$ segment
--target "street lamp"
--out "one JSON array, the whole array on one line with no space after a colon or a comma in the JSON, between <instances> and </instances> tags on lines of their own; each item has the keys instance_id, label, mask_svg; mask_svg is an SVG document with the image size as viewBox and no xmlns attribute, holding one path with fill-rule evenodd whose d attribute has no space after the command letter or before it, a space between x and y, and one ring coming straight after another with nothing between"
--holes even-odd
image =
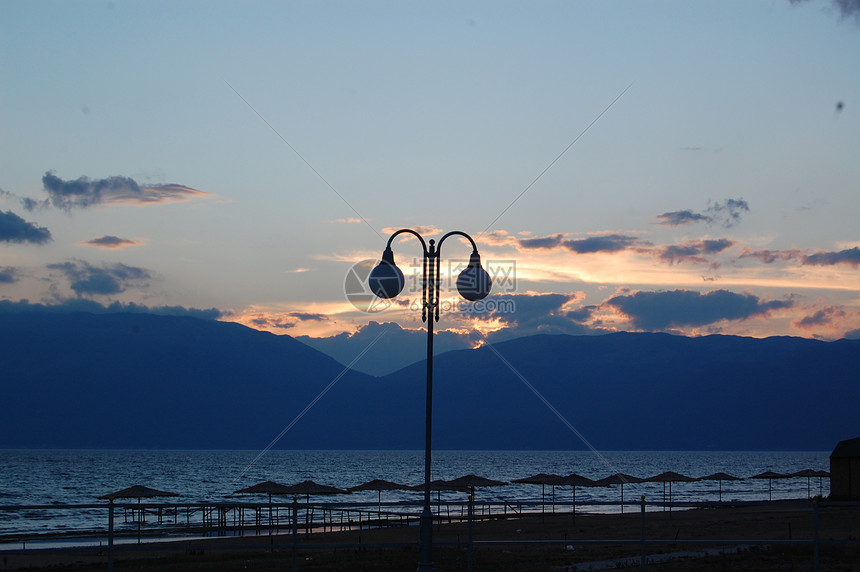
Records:
<instances>
[{"instance_id":1,"label":"street lamp","mask_svg":"<svg viewBox=\"0 0 860 572\"><path fill-rule=\"evenodd\" d=\"M405 283L402 271L396 266L391 245L394 238L403 233L412 234L419 240L423 248L422 321L427 322L427 355L426 394L424 503L420 521L420 556L418 571L434 571L432 559L432 533L433 517L431 509L431 447L432 401L433 339L433 323L439 320L440 259L442 243L449 237L456 235L468 240L473 248L468 266L458 275L457 288L462 297L470 301L481 300L489 294L492 284L491 277L482 266L475 241L465 232L453 231L443 235L438 244L431 238L428 245L419 233L411 229L400 229L390 236L380 262L371 272L368 278L368 285L376 296L387 299L397 297Z\"/></svg>"}]
</instances>

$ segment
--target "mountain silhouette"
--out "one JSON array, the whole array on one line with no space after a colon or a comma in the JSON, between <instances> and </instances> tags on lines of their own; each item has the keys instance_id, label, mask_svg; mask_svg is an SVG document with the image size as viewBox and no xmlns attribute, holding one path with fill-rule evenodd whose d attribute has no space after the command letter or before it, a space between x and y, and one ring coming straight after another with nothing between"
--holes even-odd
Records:
<instances>
[{"instance_id":1,"label":"mountain silhouette","mask_svg":"<svg viewBox=\"0 0 860 572\"><path fill-rule=\"evenodd\" d=\"M0 355L3 365L0 398L3 415L0 447L263 449L280 435L276 447L299 449L423 449L426 363L419 362L380 378L350 371L330 357L286 335L277 336L235 324L194 318L131 313L108 314L23 312L0 314ZM856 411L860 396L860 341L843 340L832 342L786 337L760 339L718 335L692 338L664 334L622 333L597 336L541 335L511 340L478 349L450 351L434 358L433 445L435 449L557 449L734 450L830 450L835 443L859 433Z\"/></svg>"}]
</instances>

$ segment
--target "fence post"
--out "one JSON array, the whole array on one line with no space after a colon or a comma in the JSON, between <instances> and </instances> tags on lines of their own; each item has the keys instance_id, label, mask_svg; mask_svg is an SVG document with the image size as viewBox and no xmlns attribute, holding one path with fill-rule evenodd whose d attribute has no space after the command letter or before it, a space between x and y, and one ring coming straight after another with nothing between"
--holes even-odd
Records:
<instances>
[{"instance_id":1,"label":"fence post","mask_svg":"<svg viewBox=\"0 0 860 572\"><path fill-rule=\"evenodd\" d=\"M644 572L646 569L646 521L645 517L646 511L646 506L645 495L641 495L641 500L640 510L641 518L641 545L640 566L640 570Z\"/></svg>"},{"instance_id":2,"label":"fence post","mask_svg":"<svg viewBox=\"0 0 860 572\"><path fill-rule=\"evenodd\" d=\"M292 511L292 530L293 536L292 559L292 568L293 572L297 572L298 568L297 554L298 532L298 497L294 497Z\"/></svg>"},{"instance_id":3,"label":"fence post","mask_svg":"<svg viewBox=\"0 0 860 572\"><path fill-rule=\"evenodd\" d=\"M814 572L819 572L819 499L815 498L813 501L814 513Z\"/></svg>"}]
</instances>

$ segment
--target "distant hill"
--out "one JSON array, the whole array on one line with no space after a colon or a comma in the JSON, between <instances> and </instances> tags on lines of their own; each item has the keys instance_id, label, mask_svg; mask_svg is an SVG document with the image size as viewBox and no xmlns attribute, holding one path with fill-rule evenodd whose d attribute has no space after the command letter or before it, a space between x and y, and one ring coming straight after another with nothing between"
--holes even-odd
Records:
<instances>
[{"instance_id":1,"label":"distant hill","mask_svg":"<svg viewBox=\"0 0 860 572\"><path fill-rule=\"evenodd\" d=\"M306 410L277 443L280 448L372 449L423 449L425 366L423 361L381 378L346 370L331 358L287 336L277 336L234 324L190 318L136 314L53 314L32 312L0 315L0 359L2 363L0 448L264 448ZM683 337L660 334L619 334L599 336L532 336L473 350L458 350L435 356L433 448L441 449L584 449L575 429L597 449L701 450L706 449L829 450L840 440L860 435L857 405L860 401L860 341L824 342L799 338Z\"/></svg>"}]
</instances>

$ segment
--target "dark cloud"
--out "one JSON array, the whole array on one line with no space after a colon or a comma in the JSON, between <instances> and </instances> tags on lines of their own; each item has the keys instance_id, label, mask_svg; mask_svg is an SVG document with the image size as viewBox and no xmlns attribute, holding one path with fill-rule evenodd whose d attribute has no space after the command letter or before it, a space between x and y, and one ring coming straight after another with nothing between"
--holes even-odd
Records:
<instances>
[{"instance_id":1,"label":"dark cloud","mask_svg":"<svg viewBox=\"0 0 860 572\"><path fill-rule=\"evenodd\" d=\"M573 239L563 241L562 245L566 248L576 253L581 254L603 252L615 252L625 250L635 244L637 239L636 237L613 234L608 235L598 236L582 239Z\"/></svg>"},{"instance_id":2,"label":"dark cloud","mask_svg":"<svg viewBox=\"0 0 860 572\"><path fill-rule=\"evenodd\" d=\"M746 258L755 258L767 264L770 264L778 260L785 261L801 258L803 254L798 250L756 250L744 249L740 257L741 259Z\"/></svg>"},{"instance_id":3,"label":"dark cloud","mask_svg":"<svg viewBox=\"0 0 860 572\"><path fill-rule=\"evenodd\" d=\"M792 307L793 302L776 300L763 302L756 296L749 294L739 294L724 290L716 290L704 294L694 291L677 290L673 291L649 292L642 291L629 295L620 295L609 299L604 303L615 308L629 317L636 328L644 330L660 330L688 326L697 327L724 320L740 320L752 317L766 315L772 311Z\"/></svg>"},{"instance_id":4,"label":"dark cloud","mask_svg":"<svg viewBox=\"0 0 860 572\"><path fill-rule=\"evenodd\" d=\"M729 228L740 222L742 213L750 211L748 203L742 199L727 199L723 201L710 202L704 213L700 213L689 210L672 211L657 215L658 223L665 226L678 226L696 223L716 224L724 227Z\"/></svg>"},{"instance_id":5,"label":"dark cloud","mask_svg":"<svg viewBox=\"0 0 860 572\"><path fill-rule=\"evenodd\" d=\"M327 315L316 313L290 312L273 316L259 316L249 321L256 327L269 327L283 329L289 329L294 327L299 323L305 321L314 321L321 322L331 320Z\"/></svg>"},{"instance_id":6,"label":"dark cloud","mask_svg":"<svg viewBox=\"0 0 860 572\"><path fill-rule=\"evenodd\" d=\"M733 246L735 243L729 239L724 238L720 239L710 239L689 241L679 245L671 245L662 247L656 250L658 258L671 264L678 262L683 262L713 264L707 257L709 255L717 254Z\"/></svg>"},{"instance_id":7,"label":"dark cloud","mask_svg":"<svg viewBox=\"0 0 860 572\"><path fill-rule=\"evenodd\" d=\"M563 234L557 234L552 236L535 238L520 239L518 242L522 248L531 249L550 249L558 247L562 244L563 238Z\"/></svg>"},{"instance_id":8,"label":"dark cloud","mask_svg":"<svg viewBox=\"0 0 860 572\"><path fill-rule=\"evenodd\" d=\"M108 305L103 305L91 300L80 298L72 298L70 299L60 300L56 303L50 304L32 303L25 299L15 302L7 300L0 300L0 313L47 312L57 313L86 312L99 314L108 313L143 313L174 316L188 316L201 319L214 320L224 316L223 312L215 308L206 309L188 308L180 306L165 306L149 307L133 303L126 303L114 302Z\"/></svg>"},{"instance_id":9,"label":"dark cloud","mask_svg":"<svg viewBox=\"0 0 860 572\"><path fill-rule=\"evenodd\" d=\"M831 0L830 3L838 9L840 13L840 17L844 19L846 18L853 17L860 24L860 0ZM810 0L788 0L792 4L800 4L808 2Z\"/></svg>"},{"instance_id":10,"label":"dark cloud","mask_svg":"<svg viewBox=\"0 0 860 572\"><path fill-rule=\"evenodd\" d=\"M93 266L85 262L76 261L50 265L47 268L61 271L69 280L71 289L80 296L89 295L110 295L120 293L126 290L128 286L150 279L150 275L147 270L118 263L105 265L100 267Z\"/></svg>"},{"instance_id":11,"label":"dark cloud","mask_svg":"<svg viewBox=\"0 0 860 572\"><path fill-rule=\"evenodd\" d=\"M550 249L562 247L578 254L585 254L603 252L615 252L627 249L634 245L637 241L637 237L614 234L590 237L582 239L564 239L563 233L550 236L524 239L517 240L520 247L528 249Z\"/></svg>"},{"instance_id":12,"label":"dark cloud","mask_svg":"<svg viewBox=\"0 0 860 572\"><path fill-rule=\"evenodd\" d=\"M5 283L13 283L17 281L16 270L14 267L4 267L0 269L0 284Z\"/></svg>"},{"instance_id":13,"label":"dark cloud","mask_svg":"<svg viewBox=\"0 0 860 572\"><path fill-rule=\"evenodd\" d=\"M29 210L51 206L69 211L73 208L84 208L99 204L114 203L153 204L188 200L196 196L203 196L207 194L192 188L174 184L144 186L138 184L134 179L122 176L114 176L103 179L92 180L87 177L81 177L75 180L64 180L49 171L42 178L44 190L48 193L48 198L41 201L28 198L23 199L24 206Z\"/></svg>"},{"instance_id":14,"label":"dark cloud","mask_svg":"<svg viewBox=\"0 0 860 572\"><path fill-rule=\"evenodd\" d=\"M811 315L792 322L792 325L801 329L807 329L830 325L836 319L845 317L846 313L839 308L831 306L817 311Z\"/></svg>"},{"instance_id":15,"label":"dark cloud","mask_svg":"<svg viewBox=\"0 0 860 572\"><path fill-rule=\"evenodd\" d=\"M126 239L110 235L99 237L85 242L83 244L100 248L113 249L117 249L129 246L133 246L138 244L138 242L128 239Z\"/></svg>"},{"instance_id":16,"label":"dark cloud","mask_svg":"<svg viewBox=\"0 0 860 572\"><path fill-rule=\"evenodd\" d=\"M39 227L32 223L26 221L16 214L11 211L0 212L0 242L5 242L43 244L52 240L51 233L47 228Z\"/></svg>"},{"instance_id":17,"label":"dark cloud","mask_svg":"<svg viewBox=\"0 0 860 572\"><path fill-rule=\"evenodd\" d=\"M825 265L848 264L856 269L860 263L860 248L856 247L836 252L820 252L802 257L803 264L816 265Z\"/></svg>"},{"instance_id":18,"label":"dark cloud","mask_svg":"<svg viewBox=\"0 0 860 572\"><path fill-rule=\"evenodd\" d=\"M661 214L656 217L661 225L670 226L677 226L701 222L711 222L711 218L700 213L696 213L690 210L683 210L681 211L674 211Z\"/></svg>"}]
</instances>

